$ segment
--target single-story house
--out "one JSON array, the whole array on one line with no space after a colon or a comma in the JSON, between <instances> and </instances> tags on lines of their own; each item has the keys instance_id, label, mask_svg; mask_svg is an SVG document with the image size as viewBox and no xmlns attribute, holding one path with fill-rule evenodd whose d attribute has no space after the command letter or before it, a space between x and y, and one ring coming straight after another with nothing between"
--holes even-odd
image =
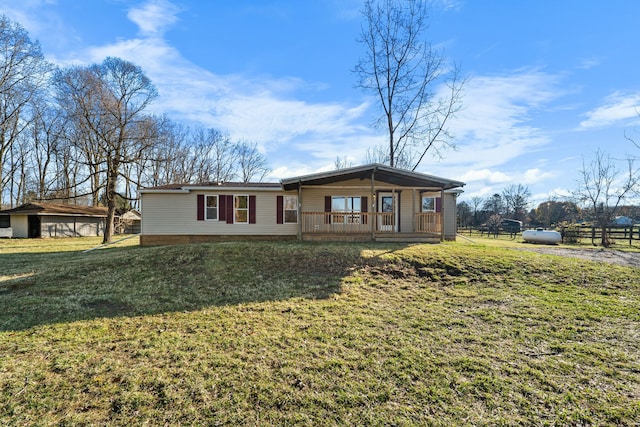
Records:
<instances>
[{"instance_id":1,"label":"single-story house","mask_svg":"<svg viewBox=\"0 0 640 427\"><path fill-rule=\"evenodd\" d=\"M218 183L165 185L141 190L141 245L154 245L196 242L261 239L290 239L336 241L401 241L438 242L445 239L454 240L456 236L456 198L464 184L458 181L376 164L354 167L284 179L277 183Z\"/></svg>"},{"instance_id":2,"label":"single-story house","mask_svg":"<svg viewBox=\"0 0 640 427\"><path fill-rule=\"evenodd\" d=\"M11 230L11 236L6 237L23 238L73 237L86 236L103 236L108 208L35 202L30 202L14 208L0 211L0 227Z\"/></svg>"}]
</instances>

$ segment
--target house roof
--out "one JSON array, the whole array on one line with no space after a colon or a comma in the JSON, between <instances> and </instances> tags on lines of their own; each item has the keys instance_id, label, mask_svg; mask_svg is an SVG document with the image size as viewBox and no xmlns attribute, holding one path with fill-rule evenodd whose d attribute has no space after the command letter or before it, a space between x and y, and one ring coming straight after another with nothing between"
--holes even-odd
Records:
<instances>
[{"instance_id":1,"label":"house roof","mask_svg":"<svg viewBox=\"0 0 640 427\"><path fill-rule=\"evenodd\" d=\"M9 215L15 214L28 215L53 215L76 216L107 217L107 207L99 207L72 205L55 204L51 203L31 202L14 208L0 211L0 214Z\"/></svg>"},{"instance_id":2,"label":"house roof","mask_svg":"<svg viewBox=\"0 0 640 427\"><path fill-rule=\"evenodd\" d=\"M170 184L142 189L140 193L155 192L187 192L195 190L209 190L216 188L227 190L238 189L277 190L294 190L300 185L322 185L355 179L368 180L373 175L376 182L381 182L408 187L439 190L448 190L465 186L463 182L388 166L380 164L369 164L360 166L295 177L283 179L278 183L213 182L191 184Z\"/></svg>"},{"instance_id":3,"label":"house roof","mask_svg":"<svg viewBox=\"0 0 640 427\"><path fill-rule=\"evenodd\" d=\"M170 184L147 188L141 190L142 193L147 192L187 192L191 190L198 190L207 189L209 190L213 187L227 190L236 189L274 189L279 190L282 186L278 183L267 183L223 182L204 182L206 183L187 184L189 183L177 184Z\"/></svg>"},{"instance_id":4,"label":"house roof","mask_svg":"<svg viewBox=\"0 0 640 427\"><path fill-rule=\"evenodd\" d=\"M323 185L353 179L371 179L372 173L375 181L391 184L412 187L430 188L446 190L464 186L463 182L421 173L410 171L381 164L370 164L360 166L296 177L281 180L282 185L285 190L291 190L296 188L300 185Z\"/></svg>"}]
</instances>

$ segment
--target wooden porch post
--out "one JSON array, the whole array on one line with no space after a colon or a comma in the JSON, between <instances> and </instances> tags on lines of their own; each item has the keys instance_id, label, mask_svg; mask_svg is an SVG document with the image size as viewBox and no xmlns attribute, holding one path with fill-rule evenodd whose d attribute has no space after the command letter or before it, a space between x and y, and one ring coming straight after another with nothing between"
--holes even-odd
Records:
<instances>
[{"instance_id":1,"label":"wooden porch post","mask_svg":"<svg viewBox=\"0 0 640 427\"><path fill-rule=\"evenodd\" d=\"M441 195L440 193L441 201L441 210L440 214L441 226L441 233L440 242L444 241L445 227L445 205L444 192L444 188L441 188Z\"/></svg>"},{"instance_id":2,"label":"wooden porch post","mask_svg":"<svg viewBox=\"0 0 640 427\"><path fill-rule=\"evenodd\" d=\"M412 229L415 234L416 231L416 204L415 195L416 191L414 187L412 190Z\"/></svg>"},{"instance_id":3,"label":"wooden porch post","mask_svg":"<svg viewBox=\"0 0 640 427\"><path fill-rule=\"evenodd\" d=\"M302 239L303 220L304 220L302 213L302 198L301 183L299 180L298 185L298 241L301 241Z\"/></svg>"},{"instance_id":4,"label":"wooden porch post","mask_svg":"<svg viewBox=\"0 0 640 427\"><path fill-rule=\"evenodd\" d=\"M375 231L377 216L376 208L377 202L375 199L374 186L375 172L375 168L373 168L371 174L371 184L370 197L368 202L370 205L367 210L371 212L370 221L371 235L371 239L375 241Z\"/></svg>"}]
</instances>

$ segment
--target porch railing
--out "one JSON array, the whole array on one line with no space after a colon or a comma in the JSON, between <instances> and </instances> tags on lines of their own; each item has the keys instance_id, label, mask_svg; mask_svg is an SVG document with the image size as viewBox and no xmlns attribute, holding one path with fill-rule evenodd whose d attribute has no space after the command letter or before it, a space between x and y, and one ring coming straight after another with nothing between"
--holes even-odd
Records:
<instances>
[{"instance_id":1,"label":"porch railing","mask_svg":"<svg viewBox=\"0 0 640 427\"><path fill-rule=\"evenodd\" d=\"M302 212L302 233L371 233L372 231L376 233L395 233L399 231L396 222L396 213L356 212ZM413 232L420 233L426 233L441 234L441 217L439 213L416 213L414 219L414 228Z\"/></svg>"},{"instance_id":2,"label":"porch railing","mask_svg":"<svg viewBox=\"0 0 640 427\"><path fill-rule=\"evenodd\" d=\"M371 232L371 227L372 221L375 221L375 213L359 212L302 212L302 233L366 233Z\"/></svg>"},{"instance_id":3,"label":"porch railing","mask_svg":"<svg viewBox=\"0 0 640 427\"><path fill-rule=\"evenodd\" d=\"M421 212L415 214L415 231L421 233L429 233L440 234L442 231L442 219L440 213L430 212Z\"/></svg>"}]
</instances>

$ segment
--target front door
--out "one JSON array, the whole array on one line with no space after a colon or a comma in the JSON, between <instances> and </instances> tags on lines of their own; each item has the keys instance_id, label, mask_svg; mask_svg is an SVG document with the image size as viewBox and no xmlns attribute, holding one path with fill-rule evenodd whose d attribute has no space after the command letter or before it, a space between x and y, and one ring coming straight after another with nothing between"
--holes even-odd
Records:
<instances>
[{"instance_id":1,"label":"front door","mask_svg":"<svg viewBox=\"0 0 640 427\"><path fill-rule=\"evenodd\" d=\"M397 193L380 193L378 196L378 219L378 231L398 232L398 214Z\"/></svg>"}]
</instances>

